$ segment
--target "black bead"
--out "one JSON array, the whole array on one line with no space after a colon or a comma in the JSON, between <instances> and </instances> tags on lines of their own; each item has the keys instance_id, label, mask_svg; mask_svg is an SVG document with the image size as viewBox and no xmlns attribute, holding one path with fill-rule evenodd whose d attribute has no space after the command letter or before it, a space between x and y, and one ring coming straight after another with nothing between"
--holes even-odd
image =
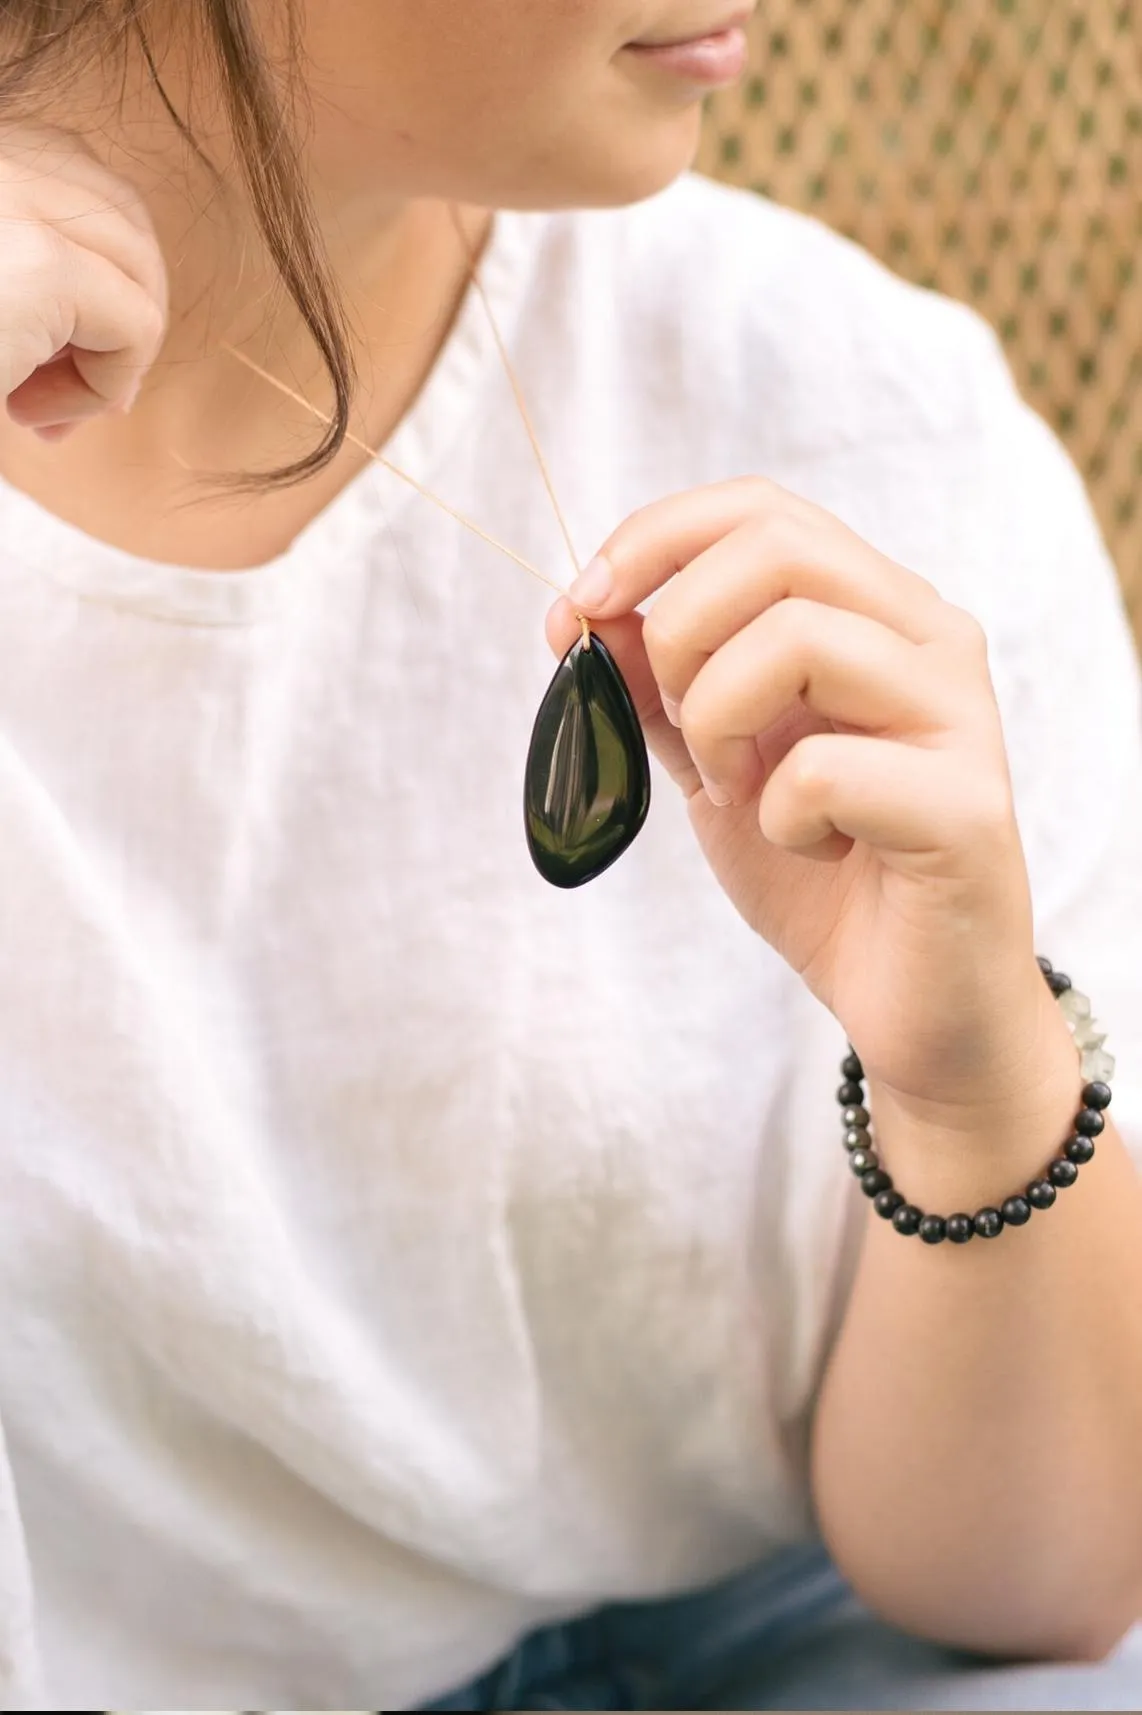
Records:
<instances>
[{"instance_id":1,"label":"black bead","mask_svg":"<svg viewBox=\"0 0 1142 1715\"><path fill-rule=\"evenodd\" d=\"M945 1225L947 1239L955 1244L963 1244L969 1242L974 1235L974 1227L971 1217L962 1213L957 1213L947 1218Z\"/></svg>"},{"instance_id":2,"label":"black bead","mask_svg":"<svg viewBox=\"0 0 1142 1715\"><path fill-rule=\"evenodd\" d=\"M1073 1185L1078 1177L1078 1169L1073 1162L1063 1158L1053 1162L1048 1170L1048 1177L1051 1183L1058 1189L1064 1189Z\"/></svg>"},{"instance_id":3,"label":"black bead","mask_svg":"<svg viewBox=\"0 0 1142 1715\"><path fill-rule=\"evenodd\" d=\"M893 1182L890 1176L881 1169L874 1169L863 1174L860 1182L863 1193L869 1198L873 1198L893 1188Z\"/></svg>"},{"instance_id":4,"label":"black bead","mask_svg":"<svg viewBox=\"0 0 1142 1715\"><path fill-rule=\"evenodd\" d=\"M1065 1145L1064 1152L1066 1159L1078 1166L1086 1165L1093 1157L1095 1153L1095 1144L1089 1136L1078 1135L1071 1138Z\"/></svg>"},{"instance_id":5,"label":"black bead","mask_svg":"<svg viewBox=\"0 0 1142 1715\"><path fill-rule=\"evenodd\" d=\"M855 1052L849 1052L841 1063L841 1071L846 1080L857 1082L863 1081L864 1073L862 1064Z\"/></svg>"},{"instance_id":6,"label":"black bead","mask_svg":"<svg viewBox=\"0 0 1142 1715\"><path fill-rule=\"evenodd\" d=\"M843 1139L844 1145L848 1151L872 1147L870 1134L866 1127L860 1126L854 1126L845 1131Z\"/></svg>"},{"instance_id":7,"label":"black bead","mask_svg":"<svg viewBox=\"0 0 1142 1715\"><path fill-rule=\"evenodd\" d=\"M922 1211L914 1205L905 1204L897 1208L892 1217L892 1222L896 1231L905 1236L916 1235L923 1217Z\"/></svg>"},{"instance_id":8,"label":"black bead","mask_svg":"<svg viewBox=\"0 0 1142 1715\"><path fill-rule=\"evenodd\" d=\"M921 1239L925 1244L934 1245L943 1242L946 1236L946 1224L944 1219L936 1215L925 1215L921 1221L918 1230Z\"/></svg>"},{"instance_id":9,"label":"black bead","mask_svg":"<svg viewBox=\"0 0 1142 1715\"><path fill-rule=\"evenodd\" d=\"M849 1164L854 1174L858 1177L862 1177L865 1172L880 1169L880 1159L873 1149L859 1149L851 1152L849 1156Z\"/></svg>"},{"instance_id":10,"label":"black bead","mask_svg":"<svg viewBox=\"0 0 1142 1715\"><path fill-rule=\"evenodd\" d=\"M1101 1081L1094 1081L1085 1085L1082 1091L1081 1098L1085 1108L1097 1110L1105 1109L1110 1105L1112 1098L1112 1092L1110 1086Z\"/></svg>"},{"instance_id":11,"label":"black bead","mask_svg":"<svg viewBox=\"0 0 1142 1715\"><path fill-rule=\"evenodd\" d=\"M1050 960L1042 956L1037 956L1037 963L1042 973L1046 976L1052 972L1053 966Z\"/></svg>"},{"instance_id":12,"label":"black bead","mask_svg":"<svg viewBox=\"0 0 1142 1715\"><path fill-rule=\"evenodd\" d=\"M1101 1134L1105 1128L1105 1121L1101 1112L1095 1109L1084 1107L1077 1116L1074 1123L1075 1131L1081 1135L1089 1137L1095 1137Z\"/></svg>"},{"instance_id":13,"label":"black bead","mask_svg":"<svg viewBox=\"0 0 1142 1715\"><path fill-rule=\"evenodd\" d=\"M846 1107L860 1104L864 1094L862 1086L852 1081L846 1081L837 1089L837 1100L842 1107Z\"/></svg>"},{"instance_id":14,"label":"black bead","mask_svg":"<svg viewBox=\"0 0 1142 1715\"><path fill-rule=\"evenodd\" d=\"M1003 1202L1001 1212L1005 1226L1018 1227L1024 1225L1032 1218L1032 1206L1026 1197L1015 1195Z\"/></svg>"},{"instance_id":15,"label":"black bead","mask_svg":"<svg viewBox=\"0 0 1142 1715\"><path fill-rule=\"evenodd\" d=\"M975 1216L973 1223L975 1232L984 1238L992 1239L998 1236L1002 1230L1004 1222L1002 1214L997 1208L988 1207L980 1210Z\"/></svg>"},{"instance_id":16,"label":"black bead","mask_svg":"<svg viewBox=\"0 0 1142 1715\"><path fill-rule=\"evenodd\" d=\"M853 1105L845 1108L842 1113L842 1124L845 1128L860 1127L867 1127L870 1119L867 1109L862 1105Z\"/></svg>"},{"instance_id":17,"label":"black bead","mask_svg":"<svg viewBox=\"0 0 1142 1715\"><path fill-rule=\"evenodd\" d=\"M1053 994L1058 996L1070 989L1072 985L1070 978L1061 972L1053 971L1046 976L1047 984Z\"/></svg>"},{"instance_id":18,"label":"black bead","mask_svg":"<svg viewBox=\"0 0 1142 1715\"><path fill-rule=\"evenodd\" d=\"M1041 1179L1033 1182L1027 1187L1026 1196L1028 1201L1034 1209L1041 1210L1049 1209L1056 1202L1057 1194L1055 1186L1047 1179Z\"/></svg>"},{"instance_id":19,"label":"black bead","mask_svg":"<svg viewBox=\"0 0 1142 1715\"><path fill-rule=\"evenodd\" d=\"M873 1205L877 1215L884 1219L891 1219L904 1204L905 1200L901 1194L896 1189L887 1189L880 1192L876 1197Z\"/></svg>"},{"instance_id":20,"label":"black bead","mask_svg":"<svg viewBox=\"0 0 1142 1715\"><path fill-rule=\"evenodd\" d=\"M593 633L588 648L580 637L563 658L539 709L531 739L525 774L525 821L529 851L540 874L556 887L574 888L596 878L623 854L640 832L649 810L651 786L649 764L642 727L625 681L604 643Z\"/></svg>"}]
</instances>

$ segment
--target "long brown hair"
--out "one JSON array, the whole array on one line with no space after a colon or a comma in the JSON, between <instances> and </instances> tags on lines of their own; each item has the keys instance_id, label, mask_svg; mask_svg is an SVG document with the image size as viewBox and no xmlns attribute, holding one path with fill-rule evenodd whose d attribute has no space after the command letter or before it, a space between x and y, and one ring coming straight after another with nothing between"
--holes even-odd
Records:
<instances>
[{"instance_id":1,"label":"long brown hair","mask_svg":"<svg viewBox=\"0 0 1142 1715\"><path fill-rule=\"evenodd\" d=\"M246 0L176 0L190 24L197 24L212 55L245 187L271 261L317 347L333 385L334 401L327 430L319 445L301 459L272 472L226 480L228 486L248 488L285 487L314 475L334 460L346 437L355 378L351 345L342 304L322 244L299 157L292 115L270 69ZM152 81L175 126L206 167L216 173L164 88L147 28L148 0L0 0L0 118L33 96L44 80L95 56L110 62L134 42L143 53ZM298 32L295 0L284 0L291 65L297 64Z\"/></svg>"}]
</instances>

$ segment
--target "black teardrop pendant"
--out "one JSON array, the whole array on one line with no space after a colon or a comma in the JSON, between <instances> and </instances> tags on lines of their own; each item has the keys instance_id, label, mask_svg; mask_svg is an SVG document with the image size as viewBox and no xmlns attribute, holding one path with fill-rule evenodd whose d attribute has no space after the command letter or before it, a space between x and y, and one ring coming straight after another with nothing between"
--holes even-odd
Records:
<instances>
[{"instance_id":1,"label":"black teardrop pendant","mask_svg":"<svg viewBox=\"0 0 1142 1715\"><path fill-rule=\"evenodd\" d=\"M597 877L626 851L644 825L650 804L650 771L644 735L630 693L614 659L594 633L587 644L581 637L564 657L540 706L529 747L525 783L525 818L529 849L539 873L554 886L572 889Z\"/></svg>"}]
</instances>

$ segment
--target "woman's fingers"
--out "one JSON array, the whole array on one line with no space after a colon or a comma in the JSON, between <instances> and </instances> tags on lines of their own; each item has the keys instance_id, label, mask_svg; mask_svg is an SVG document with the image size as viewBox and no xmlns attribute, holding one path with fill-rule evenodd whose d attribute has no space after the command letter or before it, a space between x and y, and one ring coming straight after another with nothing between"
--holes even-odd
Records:
<instances>
[{"instance_id":1,"label":"woman's fingers","mask_svg":"<svg viewBox=\"0 0 1142 1715\"><path fill-rule=\"evenodd\" d=\"M61 440L81 423L105 414L109 408L108 401L89 387L76 367L75 354L69 345L34 372L12 395L9 402L9 415L22 427L32 428L45 440Z\"/></svg>"},{"instance_id":2,"label":"woman's fingers","mask_svg":"<svg viewBox=\"0 0 1142 1715\"><path fill-rule=\"evenodd\" d=\"M919 642L937 625L941 598L930 582L885 558L829 514L763 480L750 477L666 499L633 514L608 540L597 559L569 594L577 607L591 617L613 617L628 611L668 584L653 610L656 631L665 639L688 640L696 656L711 653L749 618L787 596L796 595L870 614ZM588 577L600 593L592 595Z\"/></svg>"},{"instance_id":3,"label":"woman's fingers","mask_svg":"<svg viewBox=\"0 0 1142 1715\"><path fill-rule=\"evenodd\" d=\"M32 428L77 421L128 403L162 345L168 308L166 268L148 214L135 188L106 170L74 136L55 128L0 124L0 388L14 421Z\"/></svg>"},{"instance_id":4,"label":"woman's fingers","mask_svg":"<svg viewBox=\"0 0 1142 1715\"><path fill-rule=\"evenodd\" d=\"M114 264L128 279L133 280L165 307L167 288L166 270L157 239L146 212L130 187L115 188L58 178L44 181L35 200L30 200L26 210L6 204L2 223L5 235L21 222L47 222L65 238Z\"/></svg>"},{"instance_id":5,"label":"woman's fingers","mask_svg":"<svg viewBox=\"0 0 1142 1715\"><path fill-rule=\"evenodd\" d=\"M887 864L898 854L912 873L929 858L934 873L946 873L950 863L958 863L960 873L947 879L963 879L968 866L981 873L994 863L1000 843L1010 843L1014 828L1010 789L1004 769L982 771L969 750L953 747L935 751L892 740L849 734L826 733L806 736L787 753L764 787L757 810L762 834L773 844L810 855L837 835L873 846Z\"/></svg>"},{"instance_id":6,"label":"woman's fingers","mask_svg":"<svg viewBox=\"0 0 1142 1715\"><path fill-rule=\"evenodd\" d=\"M71 344L77 348L73 354L76 370L92 391L116 406L130 403L162 347L166 330L166 304L146 287L127 277L115 263L89 250L76 246L76 266L80 284Z\"/></svg>"},{"instance_id":7,"label":"woman's fingers","mask_svg":"<svg viewBox=\"0 0 1142 1715\"><path fill-rule=\"evenodd\" d=\"M822 721L875 734L916 737L937 733L954 723L965 675L948 647L912 644L888 627L861 614L790 597L755 618L706 660L687 690L658 662L648 620L645 633L651 664L666 696L681 695L680 722L687 746L712 796L741 803L755 795L765 773L757 742L799 701Z\"/></svg>"},{"instance_id":8,"label":"woman's fingers","mask_svg":"<svg viewBox=\"0 0 1142 1715\"><path fill-rule=\"evenodd\" d=\"M556 647L573 642L578 611L616 638L615 650L655 750L688 794L703 788L714 806L746 805L764 789L765 815L791 814L786 796L820 740L863 733L890 758L905 748L921 765L943 751L984 758L1002 754L1002 738L988 678L986 639L974 618L944 601L933 585L883 556L826 513L762 481L749 479L668 499L627 519L556 612ZM806 811L803 848L820 857L841 856L856 833L829 820L805 789L796 800ZM644 621L636 604L665 583ZM590 591L591 575L602 576L608 587Z\"/></svg>"},{"instance_id":9,"label":"woman's fingers","mask_svg":"<svg viewBox=\"0 0 1142 1715\"><path fill-rule=\"evenodd\" d=\"M748 802L807 731L856 730L874 737L904 739L927 751L938 745L941 735L987 716L986 747L1001 745L990 697L977 695L977 682L983 683L986 655L973 620L948 606L941 640L919 646L864 615L791 597L750 621L706 660L688 687L658 663L651 619L629 614L600 627L623 671L653 746L679 783L691 791L699 781L717 806ZM578 632L573 607L565 600L552 611L550 633L553 647L566 649Z\"/></svg>"},{"instance_id":10,"label":"woman's fingers","mask_svg":"<svg viewBox=\"0 0 1142 1715\"><path fill-rule=\"evenodd\" d=\"M126 276L111 260L64 239L54 227L28 226L11 235L0 292L0 365L12 419L26 427L60 419L45 413L59 406L61 390L81 415L127 403L161 347L165 329L165 310L146 288ZM48 374L38 388L32 385L39 371L68 348L77 381L61 389L62 376Z\"/></svg>"}]
</instances>

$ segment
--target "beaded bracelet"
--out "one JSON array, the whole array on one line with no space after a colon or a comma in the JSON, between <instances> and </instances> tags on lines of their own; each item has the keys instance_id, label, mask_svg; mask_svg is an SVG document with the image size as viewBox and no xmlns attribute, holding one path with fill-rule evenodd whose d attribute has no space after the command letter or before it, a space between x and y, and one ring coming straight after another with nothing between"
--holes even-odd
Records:
<instances>
[{"instance_id":1,"label":"beaded bracelet","mask_svg":"<svg viewBox=\"0 0 1142 1715\"><path fill-rule=\"evenodd\" d=\"M961 1246L977 1235L988 1240L997 1237L1005 1227L1022 1227L1036 1210L1047 1210L1055 1203L1058 1192L1075 1184L1079 1171L1095 1155L1095 1139L1104 1129L1103 1111L1111 1104L1111 1089L1106 1081L1114 1072L1114 1059L1102 1048L1106 1037L1096 1029L1088 998L1074 989L1068 976L1054 970L1048 959L1037 959L1045 981L1062 1006L1076 1045L1085 1082L1081 1095L1082 1105L1061 1155L1051 1163L1043 1177L1033 1180L1024 1191L1007 1199L1000 1207L985 1207L972 1216L962 1212L945 1217L927 1214L904 1198L881 1165L870 1134L870 1115L865 1104L863 1065L850 1043L841 1067L844 1080L837 1093L850 1165L877 1214L903 1236L917 1235L930 1246L947 1240Z\"/></svg>"}]
</instances>

